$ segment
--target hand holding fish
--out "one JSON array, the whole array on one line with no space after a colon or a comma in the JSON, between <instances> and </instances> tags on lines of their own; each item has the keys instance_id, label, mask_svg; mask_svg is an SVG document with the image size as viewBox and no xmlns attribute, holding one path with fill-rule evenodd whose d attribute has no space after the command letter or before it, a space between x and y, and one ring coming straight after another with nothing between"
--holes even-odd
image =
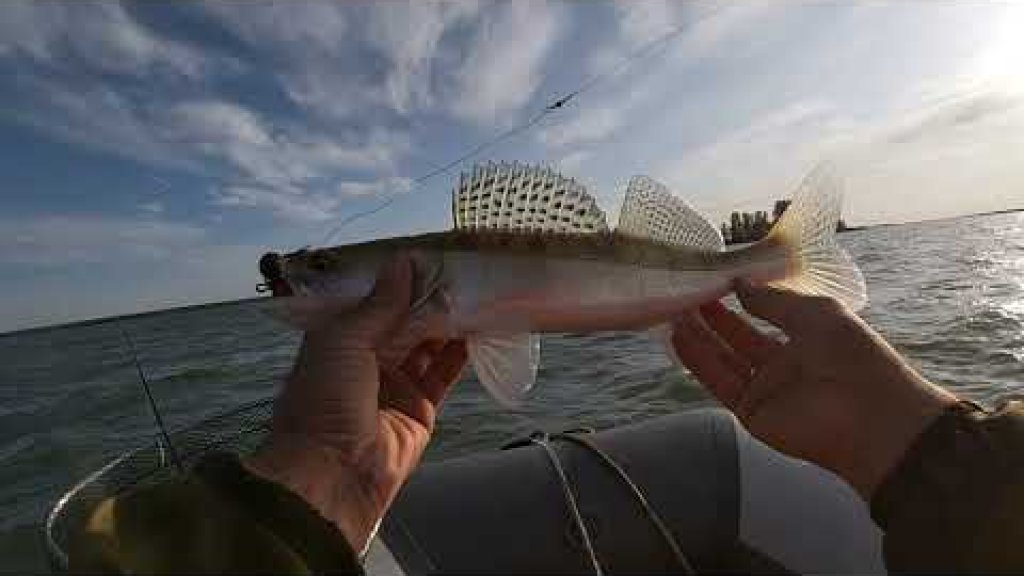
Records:
<instances>
[{"instance_id":1,"label":"hand holding fish","mask_svg":"<svg viewBox=\"0 0 1024 576\"><path fill-rule=\"evenodd\" d=\"M680 360L758 438L784 453L814 462L840 475L867 500L921 431L957 398L917 374L882 337L840 303L827 297L804 296L784 290L740 283L736 292L745 310L783 330L785 341L764 334L739 315L716 301L676 321L671 341Z\"/></svg>"},{"instance_id":2,"label":"hand holding fish","mask_svg":"<svg viewBox=\"0 0 1024 576\"><path fill-rule=\"evenodd\" d=\"M252 472L289 488L342 530L356 552L365 548L381 516L419 460L432 433L437 407L466 364L466 350L463 341L425 340L414 346L401 362L387 363L377 350L406 327L411 299L412 267L409 259L401 256L383 268L371 295L360 305L307 332L292 371L275 404L270 438L260 451L245 462Z\"/></svg>"}]
</instances>

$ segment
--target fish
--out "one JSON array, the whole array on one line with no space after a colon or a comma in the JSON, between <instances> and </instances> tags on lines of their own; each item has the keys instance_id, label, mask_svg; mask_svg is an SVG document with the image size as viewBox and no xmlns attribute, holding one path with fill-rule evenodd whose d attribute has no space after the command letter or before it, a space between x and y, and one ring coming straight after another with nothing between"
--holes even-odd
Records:
<instances>
[{"instance_id":1,"label":"fish","mask_svg":"<svg viewBox=\"0 0 1024 576\"><path fill-rule=\"evenodd\" d=\"M853 258L835 241L842 200L841 180L830 167L818 166L801 181L789 205L764 238L747 246L727 250L720 230L662 183L647 176L634 176L629 182L615 230L574 228L544 232L526 226L459 223L451 230L383 239L274 256L274 273L290 295L281 315L293 325L305 329L328 316L355 305L370 293L379 268L400 253L408 254L414 267L413 310L443 318L445 334L466 339L470 362L481 383L502 406L519 407L534 386L540 361L540 334L660 329L687 310L727 295L737 278L782 287L804 294L833 297L856 311L868 302L865 281Z\"/></svg>"}]
</instances>

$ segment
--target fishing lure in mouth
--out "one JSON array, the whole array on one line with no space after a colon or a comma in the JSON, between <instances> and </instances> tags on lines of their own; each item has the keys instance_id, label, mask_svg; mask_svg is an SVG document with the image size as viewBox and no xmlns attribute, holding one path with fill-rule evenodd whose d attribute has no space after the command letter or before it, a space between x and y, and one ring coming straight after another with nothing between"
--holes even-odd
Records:
<instances>
[{"instance_id":1,"label":"fishing lure in mouth","mask_svg":"<svg viewBox=\"0 0 1024 576\"><path fill-rule=\"evenodd\" d=\"M630 180L616 229L608 230L594 200L576 190L572 210L566 210L564 194L560 203L556 191L534 193L529 182L519 185L511 178L484 186L460 186L452 197L456 223L452 230L263 257L261 268L278 293L290 294L284 314L292 324L304 328L357 302L369 294L379 268L401 251L412 255L414 266L414 308L444 316L446 335L466 338L471 363L481 383L502 404L515 407L534 385L540 363L540 333L646 329L661 326L688 309L726 295L735 279L767 283L805 294L834 297L856 311L868 301L864 279L850 256L836 242L835 235L841 207L841 185L829 168L819 167L803 179L786 210L763 240L737 249L727 249L718 228L655 180L641 175Z\"/></svg>"}]
</instances>

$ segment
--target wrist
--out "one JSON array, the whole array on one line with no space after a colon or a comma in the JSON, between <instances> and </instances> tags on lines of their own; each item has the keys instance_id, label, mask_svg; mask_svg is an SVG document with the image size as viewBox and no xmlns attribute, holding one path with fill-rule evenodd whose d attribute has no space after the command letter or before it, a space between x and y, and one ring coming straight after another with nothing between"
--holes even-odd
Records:
<instances>
[{"instance_id":1,"label":"wrist","mask_svg":"<svg viewBox=\"0 0 1024 576\"><path fill-rule=\"evenodd\" d=\"M347 461L329 448L295 441L285 442L272 440L252 454L242 459L242 463L251 473L282 486L301 497L307 504L339 529L357 554L363 555L385 511L385 507L371 490L359 466Z\"/></svg>"},{"instance_id":2,"label":"wrist","mask_svg":"<svg viewBox=\"0 0 1024 576\"><path fill-rule=\"evenodd\" d=\"M925 430L951 406L957 403L957 398L952 394L918 377L916 385L907 389L904 397L891 397L866 408L872 412L865 420L864 433L857 449L850 451L855 457L840 474L845 477L867 502L871 501L879 487L904 458L909 449Z\"/></svg>"}]
</instances>

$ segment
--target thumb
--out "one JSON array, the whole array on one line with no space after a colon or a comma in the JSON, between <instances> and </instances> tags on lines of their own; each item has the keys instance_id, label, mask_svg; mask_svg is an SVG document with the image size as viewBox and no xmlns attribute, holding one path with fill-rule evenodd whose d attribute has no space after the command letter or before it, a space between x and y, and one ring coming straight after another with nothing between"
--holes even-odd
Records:
<instances>
[{"instance_id":1,"label":"thumb","mask_svg":"<svg viewBox=\"0 0 1024 576\"><path fill-rule=\"evenodd\" d=\"M381 338L396 328L408 313L411 301L413 272L411 259L407 255L401 254L380 268L373 290L345 320L346 331L353 335L358 335L366 344L373 345Z\"/></svg>"},{"instance_id":2,"label":"thumb","mask_svg":"<svg viewBox=\"0 0 1024 576\"><path fill-rule=\"evenodd\" d=\"M736 294L744 309L751 314L776 326L787 332L792 329L800 316L798 312L807 302L808 298L792 291L764 285L755 285L744 279L737 279L734 284Z\"/></svg>"}]
</instances>

